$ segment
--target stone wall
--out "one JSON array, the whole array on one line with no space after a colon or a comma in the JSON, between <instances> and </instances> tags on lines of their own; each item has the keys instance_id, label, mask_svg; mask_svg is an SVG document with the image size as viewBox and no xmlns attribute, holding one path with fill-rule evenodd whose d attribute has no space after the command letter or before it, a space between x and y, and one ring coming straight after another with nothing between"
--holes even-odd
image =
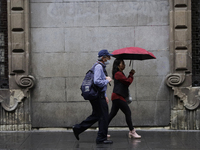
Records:
<instances>
[{"instance_id":1,"label":"stone wall","mask_svg":"<svg viewBox=\"0 0 200 150\"><path fill-rule=\"evenodd\" d=\"M31 94L32 104L32 127L71 127L72 125L81 121L91 113L91 105L81 97L80 88L81 83L86 72L93 64L96 60L98 51L102 49L107 49L111 52L116 49L127 47L142 47L153 53L157 58L156 60L134 61L133 67L136 71L133 83L130 87L131 94L134 101L129 105L131 109L133 122L134 126L168 126L170 122L170 100L172 97L171 91L165 83L166 76L170 71L169 46L169 0L86 0L30 0L31 28L31 73L36 79L36 84ZM111 126L126 126L124 115L120 111L111 123ZM126 61L126 68L125 73L127 74L131 67L129 67L129 61ZM110 98L113 86L108 88L107 94ZM111 76L112 65L106 67L110 76ZM111 107L111 101L108 106Z\"/></svg>"}]
</instances>

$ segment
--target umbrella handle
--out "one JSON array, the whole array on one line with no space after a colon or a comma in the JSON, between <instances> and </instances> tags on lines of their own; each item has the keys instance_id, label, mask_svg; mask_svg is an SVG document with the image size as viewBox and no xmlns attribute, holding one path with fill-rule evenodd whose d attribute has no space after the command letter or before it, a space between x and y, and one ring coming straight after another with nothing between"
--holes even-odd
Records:
<instances>
[{"instance_id":1,"label":"umbrella handle","mask_svg":"<svg viewBox=\"0 0 200 150\"><path fill-rule=\"evenodd\" d=\"M133 65L134 61L132 59L132 68L133 70Z\"/></svg>"},{"instance_id":2,"label":"umbrella handle","mask_svg":"<svg viewBox=\"0 0 200 150\"><path fill-rule=\"evenodd\" d=\"M130 60L129 66L131 66L132 63L132 70L133 68L133 60Z\"/></svg>"}]
</instances>

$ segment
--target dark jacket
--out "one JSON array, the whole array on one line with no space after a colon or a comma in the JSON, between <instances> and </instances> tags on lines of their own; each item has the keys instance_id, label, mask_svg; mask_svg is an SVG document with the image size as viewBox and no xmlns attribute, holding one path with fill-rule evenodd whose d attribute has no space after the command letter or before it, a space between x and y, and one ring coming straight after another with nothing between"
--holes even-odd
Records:
<instances>
[{"instance_id":1,"label":"dark jacket","mask_svg":"<svg viewBox=\"0 0 200 150\"><path fill-rule=\"evenodd\" d=\"M124 84L118 80L117 79L116 80L114 76L114 84L113 93L115 93L125 98L126 97L130 94L128 94L128 89L129 85ZM125 76L124 73L123 75Z\"/></svg>"}]
</instances>

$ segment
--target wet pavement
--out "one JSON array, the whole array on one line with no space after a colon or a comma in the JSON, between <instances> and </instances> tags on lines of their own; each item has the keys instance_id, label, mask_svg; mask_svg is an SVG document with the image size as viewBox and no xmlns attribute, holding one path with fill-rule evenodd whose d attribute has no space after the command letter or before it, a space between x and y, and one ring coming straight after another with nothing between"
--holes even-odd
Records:
<instances>
[{"instance_id":1,"label":"wet pavement","mask_svg":"<svg viewBox=\"0 0 200 150\"><path fill-rule=\"evenodd\" d=\"M9 149L16 150L102 150L161 150L200 150L200 131L181 131L163 130L157 131L159 130L137 130L137 133L143 137L140 139L128 139L128 131L121 131L117 130L113 131L108 131L111 136L110 140L113 140L114 143L110 145L102 144L96 144L95 139L98 131L86 131L80 135L80 139L78 142L75 138L71 130L66 132L47 132L41 131L19 132L0 132L0 150L5 150Z\"/></svg>"}]
</instances>

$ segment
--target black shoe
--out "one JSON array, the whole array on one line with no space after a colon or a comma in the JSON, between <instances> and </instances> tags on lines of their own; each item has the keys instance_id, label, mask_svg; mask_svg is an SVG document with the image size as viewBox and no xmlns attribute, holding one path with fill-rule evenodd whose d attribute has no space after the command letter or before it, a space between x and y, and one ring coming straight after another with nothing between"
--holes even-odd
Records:
<instances>
[{"instance_id":1,"label":"black shoe","mask_svg":"<svg viewBox=\"0 0 200 150\"><path fill-rule=\"evenodd\" d=\"M75 126L72 127L73 131L73 132L77 140L79 140L79 135L75 128Z\"/></svg>"},{"instance_id":2,"label":"black shoe","mask_svg":"<svg viewBox=\"0 0 200 150\"><path fill-rule=\"evenodd\" d=\"M95 143L100 144L113 144L113 141L109 140L105 140L105 141L98 142L98 141Z\"/></svg>"}]
</instances>

